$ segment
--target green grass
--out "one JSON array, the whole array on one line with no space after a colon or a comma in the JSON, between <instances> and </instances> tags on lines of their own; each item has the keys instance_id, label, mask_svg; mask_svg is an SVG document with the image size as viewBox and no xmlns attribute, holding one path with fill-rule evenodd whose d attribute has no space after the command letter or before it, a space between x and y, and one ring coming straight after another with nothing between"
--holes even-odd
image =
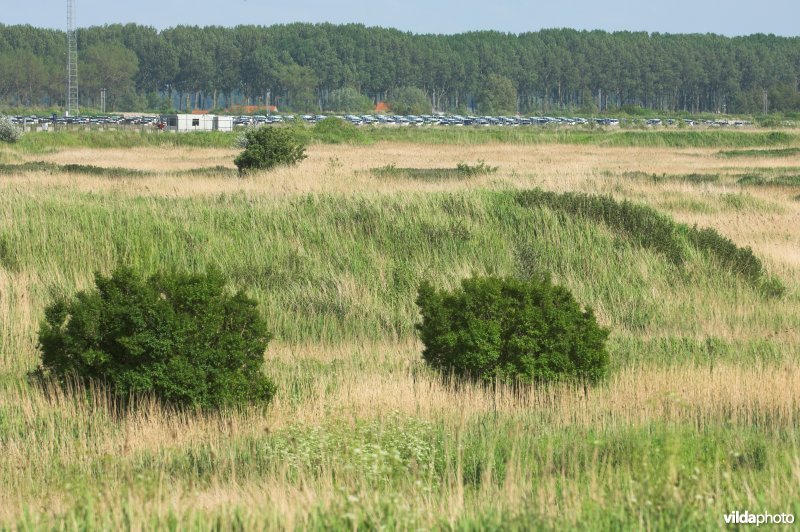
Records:
<instances>
[{"instance_id":1,"label":"green grass","mask_svg":"<svg viewBox=\"0 0 800 532\"><path fill-rule=\"evenodd\" d=\"M577 193L557 194L540 190L518 192L516 200L526 207L545 207L603 223L625 235L639 245L661 253L672 263L682 267L687 255L687 243L713 259L720 267L744 278L755 287L763 287L769 294L780 295L784 291L779 280L767 278L760 260L752 252L750 248L740 248L711 228L700 229L676 223L651 208L626 201L618 202L609 197L600 197ZM725 195L723 200L734 205L737 210L743 209L746 202L754 201L750 196L738 195Z\"/></svg>"},{"instance_id":2,"label":"green grass","mask_svg":"<svg viewBox=\"0 0 800 532\"><path fill-rule=\"evenodd\" d=\"M779 204L748 194L742 192L738 193L724 193L718 197L720 206L727 210L739 212L781 213L783 210Z\"/></svg>"},{"instance_id":3,"label":"green grass","mask_svg":"<svg viewBox=\"0 0 800 532\"><path fill-rule=\"evenodd\" d=\"M709 201L704 201L695 199L681 195L676 195L670 194L663 200L659 201L658 206L663 210L670 212L685 212L701 214L713 214L719 212L720 208Z\"/></svg>"},{"instance_id":4,"label":"green grass","mask_svg":"<svg viewBox=\"0 0 800 532\"><path fill-rule=\"evenodd\" d=\"M431 144L458 144L465 145L495 143L530 144L549 144L554 143L616 147L655 147L678 148L782 146L800 143L800 137L797 133L781 132L709 131L614 131L577 129L571 130L555 130L543 128L389 128L376 127L365 131L365 138L375 141L394 141Z\"/></svg>"},{"instance_id":5,"label":"green grass","mask_svg":"<svg viewBox=\"0 0 800 532\"><path fill-rule=\"evenodd\" d=\"M463 179L481 175L491 174L496 172L498 168L486 165L484 161L480 161L474 165L470 165L466 163L460 163L454 168L407 168L397 167L393 164L378 168L372 169L372 174L377 177L382 178L402 178L425 181L435 181L457 179Z\"/></svg>"},{"instance_id":6,"label":"green grass","mask_svg":"<svg viewBox=\"0 0 800 532\"><path fill-rule=\"evenodd\" d=\"M468 145L498 143L527 144L550 144L557 143L614 147L725 148L780 146L781 150L769 150L777 153L794 153L790 146L800 144L800 134L793 132L758 131L613 131L580 129L518 128L480 128L466 127L460 128L372 127L352 128L308 127L303 126L311 143L358 144L365 145L380 141L404 142L439 145ZM100 148L126 148L150 146L201 147L210 148L234 148L239 133L203 132L184 133L124 131L79 131L69 131L28 133L11 149L19 152L33 154L49 153L67 148L85 147Z\"/></svg>"},{"instance_id":7,"label":"green grass","mask_svg":"<svg viewBox=\"0 0 800 532\"><path fill-rule=\"evenodd\" d=\"M38 161L18 164L0 164L0 174L5 175L16 175L35 172L39 173L44 172L51 174L78 174L95 176L114 177L141 177L153 174L152 173L140 170L126 168L112 167L100 167L92 165L72 164L61 165L57 164Z\"/></svg>"},{"instance_id":8,"label":"green grass","mask_svg":"<svg viewBox=\"0 0 800 532\"><path fill-rule=\"evenodd\" d=\"M185 170L181 170L170 172L170 175L192 177L240 177L237 169L218 165L213 167L204 167Z\"/></svg>"},{"instance_id":9,"label":"green grass","mask_svg":"<svg viewBox=\"0 0 800 532\"><path fill-rule=\"evenodd\" d=\"M157 175L158 172L117 167L100 167L92 165L74 164L59 164L36 161L16 164L0 164L0 175L17 175L31 173L46 173L54 175L65 174L75 174L115 178L120 177L151 177ZM187 170L176 170L167 172L168 175L180 177L240 177L236 169L222 166L196 168Z\"/></svg>"},{"instance_id":10,"label":"green grass","mask_svg":"<svg viewBox=\"0 0 800 532\"><path fill-rule=\"evenodd\" d=\"M696 173L679 175L662 173L662 174L649 173L640 171L630 171L622 173L622 177L626 179L645 180L650 181L655 184L669 182L677 182L695 184L715 183L719 181L720 177L719 173L709 174Z\"/></svg>"},{"instance_id":11,"label":"green grass","mask_svg":"<svg viewBox=\"0 0 800 532\"><path fill-rule=\"evenodd\" d=\"M738 150L722 151L718 154L723 157L762 157L766 158L785 157L793 157L800 156L800 148L793 147L791 148L767 149L758 149Z\"/></svg>"},{"instance_id":12,"label":"green grass","mask_svg":"<svg viewBox=\"0 0 800 532\"><path fill-rule=\"evenodd\" d=\"M63 149L88 147L95 148L127 148L157 146L192 147L205 148L234 148L236 137L233 133L211 132L194 132L178 134L160 131L145 132L141 131L79 131L39 132L25 134L13 148L23 153L36 154L49 153Z\"/></svg>"},{"instance_id":13,"label":"green grass","mask_svg":"<svg viewBox=\"0 0 800 532\"><path fill-rule=\"evenodd\" d=\"M116 528L124 522L145 523L154 528L194 528L212 525L222 528L281 528L282 521L267 508L238 504L215 507L189 506L175 513L146 509L138 499L124 501L116 513L95 513L120 487L121 478L127 493L161 497L165 486L201 493L227 483L255 484L262 478L279 476L286 485L296 489L307 484L324 484L333 471L344 483L330 495L332 502L313 506L303 527L318 530L385 527L401 529L427 527L432 519L437 528L490 529L570 529L615 530L637 528L701 530L721 527L723 515L742 505L754 511L800 512L795 488L770 498L769 505L754 508L741 500L743 488L755 493L770 491L770 485L793 485L798 434L770 426L697 427L689 423L547 429L549 422L544 412L500 418L478 417L461 426L397 416L382 420L343 423L334 421L310 426L299 423L271 434L230 438L221 453L218 441L95 459L76 468L57 460L40 466L35 484L23 487L26 494L56 489L69 490L72 505L48 517L32 506L17 523L5 523L22 528ZM524 499L511 507L499 508L488 494L503 495L506 482L547 496L548 502ZM429 504L444 492L462 500L465 507L455 523L446 515L431 516ZM42 430L22 421L20 413L8 412L7 429L22 432ZM93 421L102 432L110 421L101 417Z\"/></svg>"},{"instance_id":14,"label":"green grass","mask_svg":"<svg viewBox=\"0 0 800 532\"><path fill-rule=\"evenodd\" d=\"M767 186L790 187L800 187L800 174L786 175L778 175L774 177L767 177L762 174L756 173L750 173L742 175L738 180L737 183L745 186Z\"/></svg>"}]
</instances>

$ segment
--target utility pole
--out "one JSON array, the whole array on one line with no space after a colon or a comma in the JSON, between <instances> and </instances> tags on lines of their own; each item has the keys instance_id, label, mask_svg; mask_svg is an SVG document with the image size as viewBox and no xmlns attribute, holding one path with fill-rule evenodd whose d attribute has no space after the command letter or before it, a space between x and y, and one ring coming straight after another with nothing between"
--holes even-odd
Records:
<instances>
[{"instance_id":1,"label":"utility pole","mask_svg":"<svg viewBox=\"0 0 800 532\"><path fill-rule=\"evenodd\" d=\"M106 104L107 92L106 88L102 88L100 96L101 96L100 100L101 104L101 111L104 115L106 112Z\"/></svg>"},{"instance_id":2,"label":"utility pole","mask_svg":"<svg viewBox=\"0 0 800 532\"><path fill-rule=\"evenodd\" d=\"M768 90L764 88L763 93L763 111L764 115L768 114Z\"/></svg>"}]
</instances>

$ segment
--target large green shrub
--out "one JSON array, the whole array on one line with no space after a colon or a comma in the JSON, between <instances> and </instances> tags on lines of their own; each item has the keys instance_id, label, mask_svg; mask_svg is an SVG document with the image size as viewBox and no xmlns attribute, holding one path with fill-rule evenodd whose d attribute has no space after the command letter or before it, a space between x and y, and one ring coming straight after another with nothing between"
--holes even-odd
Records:
<instances>
[{"instance_id":1,"label":"large green shrub","mask_svg":"<svg viewBox=\"0 0 800 532\"><path fill-rule=\"evenodd\" d=\"M249 170L268 170L280 165L293 165L306 158L305 149L307 141L306 136L293 127L268 126L263 126L246 131L242 143L245 150L233 160L241 174Z\"/></svg>"},{"instance_id":2,"label":"large green shrub","mask_svg":"<svg viewBox=\"0 0 800 532\"><path fill-rule=\"evenodd\" d=\"M605 374L608 362L605 346L608 331L598 326L591 309L582 310L567 288L552 284L548 277L538 276L526 280L509 278L477 277L463 280L460 288L450 292L436 289L424 282L419 289L417 302L423 319L417 327L424 345L423 357L428 364L444 373L490 382L495 380L526 383L562 380L580 382L594 382Z\"/></svg>"},{"instance_id":3,"label":"large green shrub","mask_svg":"<svg viewBox=\"0 0 800 532\"><path fill-rule=\"evenodd\" d=\"M138 394L153 394L165 403L207 409L250 402L268 402L274 394L274 387L261 371L264 351L271 337L254 301L241 292L230 294L224 289L225 279L216 270L205 274L157 274L146 280L130 269L120 267L109 277L96 274L96 290L79 292L72 300L57 302L48 307L39 335L43 362L37 373L62 379L100 380L110 385L116 395L123 398Z\"/></svg>"}]
</instances>

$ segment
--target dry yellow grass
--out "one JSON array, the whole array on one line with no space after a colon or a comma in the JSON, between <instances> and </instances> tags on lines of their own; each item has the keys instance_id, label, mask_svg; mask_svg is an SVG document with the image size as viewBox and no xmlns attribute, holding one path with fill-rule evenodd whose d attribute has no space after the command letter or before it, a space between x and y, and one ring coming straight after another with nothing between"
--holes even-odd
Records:
<instances>
[{"instance_id":1,"label":"dry yellow grass","mask_svg":"<svg viewBox=\"0 0 800 532\"><path fill-rule=\"evenodd\" d=\"M456 163L483 160L502 169L528 174L574 176L594 171L663 173L676 174L699 172L730 172L767 166L771 168L796 167L799 161L792 157L775 158L753 157L724 158L715 155L721 150L714 148L609 147L602 146L545 144L535 145L493 144L468 146L450 145L431 145L381 142L372 145L360 146L319 144L310 146L307 151L309 158L292 170L296 173L324 168L333 159L338 159L347 170L364 170L391 164L401 167L433 168L442 166L451 167ZM24 161L40 160L61 164L79 164L161 171L182 170L219 165L234 168L233 159L239 150L233 149L179 147L142 147L127 149L64 149L54 153L24 155Z\"/></svg>"},{"instance_id":2,"label":"dry yellow grass","mask_svg":"<svg viewBox=\"0 0 800 532\"><path fill-rule=\"evenodd\" d=\"M419 366L417 345L386 344L369 346L309 347L303 350L287 346L269 349L267 365L291 352L290 359L340 361L347 365L342 372L316 374L302 394L306 398L298 403L285 388L293 383L284 374L273 375L282 389L266 413L257 410L219 414L200 414L168 411L151 402L142 403L110 424L108 395L95 392L95 402L88 404L80 400L80 387L48 387L46 394L24 386L5 386L0 397L0 409L19 415L26 425L38 425L38 431L5 435L5 472L27 470L58 455L60 463L77 463L105 454L124 456L137 452L156 451L205 443L220 447L229 438L256 437L291 425L381 419L398 414L431 421L446 419L457 424L487 414L540 418L550 430L577 427L604 429L647 425L654 422L689 423L699 429L726 423L744 427L757 423L767 430L795 429L800 421L800 364L791 360L780 365L743 366L726 362L710 367L625 368L610 376L606 382L588 392L559 384L518 390L507 386L485 387L471 384L449 385ZM88 431L77 433L75 438L58 433L65 420L73 420ZM89 433L87 425L100 421ZM383 357L391 360L387 366L382 366Z\"/></svg>"},{"instance_id":3,"label":"dry yellow grass","mask_svg":"<svg viewBox=\"0 0 800 532\"><path fill-rule=\"evenodd\" d=\"M46 478L53 463L73 471L89 471L107 458L111 463L136 464L137 457L189 453L198 448L213 449L223 461L227 449L236 442L255 441L286 427L382 420L410 418L445 423L456 436L472 418L519 419L549 432L586 429L601 433L662 424L691 426L699 433L721 426L745 429L757 423L763 431L781 433L795 431L800 417L800 366L795 362L780 366L748 367L726 364L711 368L624 369L585 397L580 391L560 385L518 392L502 386L494 390L469 385L453 388L417 368L378 372L347 371L334 377L318 374L306 399L299 404L279 399L264 413L257 411L206 415L169 412L149 402L115 420L109 417L110 407L102 400L90 405L76 398L80 393L51 387L46 395L24 387L7 388L0 396L0 411L10 412L27 427L3 438L4 461L0 465L0 522L13 522L31 501L25 496L29 479ZM329 508L343 489L353 498L375 497L347 472L328 466L293 481L285 465L277 463L256 480L244 470L241 479L219 477L197 490L189 484L163 485L145 499L142 492L130 494L128 500L139 521L171 511L220 511L234 506L262 510L255 513L289 528L303 523L312 507ZM556 507L580 508L586 502L578 471L554 469L548 479L536 479L523 470L515 471L513 453L501 487L484 478L483 495L490 494L510 511L526 497L550 499L556 492L553 482L562 482L575 493ZM465 515L463 483L455 469L442 494L418 501L427 517ZM39 510L48 514L66 510L69 498L56 484L40 494L46 505ZM595 455L589 482L620 489ZM106 516L119 512L120 496L115 493L100 493L97 501ZM292 356L325 360L341 356L345 348L331 353L312 348L305 354L295 351ZM381 357L396 352L398 358L410 361L414 358L408 346L383 346ZM590 489L597 497L614 499L596 485ZM354 349L356 362L370 351ZM125 477L103 481L125 484ZM558 449L551 449L549 457L557 457Z\"/></svg>"}]
</instances>

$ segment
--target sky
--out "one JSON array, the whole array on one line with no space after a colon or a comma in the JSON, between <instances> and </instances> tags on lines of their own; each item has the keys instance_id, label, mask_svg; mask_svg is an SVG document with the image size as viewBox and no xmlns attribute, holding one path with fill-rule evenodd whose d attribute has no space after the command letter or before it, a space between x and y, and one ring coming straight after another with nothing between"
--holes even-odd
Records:
<instances>
[{"instance_id":1,"label":"sky","mask_svg":"<svg viewBox=\"0 0 800 532\"><path fill-rule=\"evenodd\" d=\"M477 30L491 30L518 33L549 28L599 29L609 31L641 31L671 33L715 33L729 36L769 33L786 36L800 36L800 2L796 0L672 0L668 1L592 0L480 0L373 0L369 2L350 0L336 2L317 0L270 1L266 0L104 0L75 0L77 25L81 27L131 22L163 29L180 25L206 25L233 26L243 24L267 25L296 22L362 23L368 26L390 27L415 33L458 33ZM66 24L66 0L2 0L0 24L30 24L34 26L63 29Z\"/></svg>"}]
</instances>

